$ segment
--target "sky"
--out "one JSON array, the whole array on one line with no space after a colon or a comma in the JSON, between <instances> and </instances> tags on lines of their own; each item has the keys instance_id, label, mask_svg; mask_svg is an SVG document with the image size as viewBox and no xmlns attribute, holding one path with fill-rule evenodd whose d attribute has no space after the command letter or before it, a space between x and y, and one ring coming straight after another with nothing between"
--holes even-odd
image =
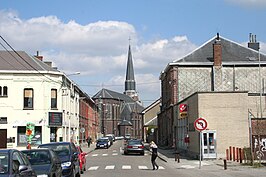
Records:
<instances>
[{"instance_id":1,"label":"sky","mask_svg":"<svg viewBox=\"0 0 266 177\"><path fill-rule=\"evenodd\" d=\"M37 51L43 56L45 61L52 61L54 66L69 76L84 91L91 97L104 88L123 93L124 87L128 49L130 44L132 53L136 84L137 91L144 106L147 106L159 98L161 94L159 75L171 61L177 60L188 54L218 34L225 38L245 46L249 40L249 33L255 34L260 45L260 51L266 54L266 0L74 0L45 0L41 1L31 0L24 1L20 0L0 0L0 34L16 51L24 51L31 55L36 55ZM79 71L80 75L70 75ZM4 49L0 44L0 51ZM0 40L1 45L4 42Z\"/></svg>"}]
</instances>

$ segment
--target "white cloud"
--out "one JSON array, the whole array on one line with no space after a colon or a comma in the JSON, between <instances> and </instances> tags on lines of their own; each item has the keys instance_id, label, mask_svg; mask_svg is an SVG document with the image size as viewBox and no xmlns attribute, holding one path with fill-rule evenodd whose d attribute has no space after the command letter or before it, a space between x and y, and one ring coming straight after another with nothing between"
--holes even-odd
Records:
<instances>
[{"instance_id":1,"label":"white cloud","mask_svg":"<svg viewBox=\"0 0 266 177\"><path fill-rule=\"evenodd\" d=\"M249 8L266 8L266 1L264 0L225 0L226 2L235 4L241 6Z\"/></svg>"}]
</instances>

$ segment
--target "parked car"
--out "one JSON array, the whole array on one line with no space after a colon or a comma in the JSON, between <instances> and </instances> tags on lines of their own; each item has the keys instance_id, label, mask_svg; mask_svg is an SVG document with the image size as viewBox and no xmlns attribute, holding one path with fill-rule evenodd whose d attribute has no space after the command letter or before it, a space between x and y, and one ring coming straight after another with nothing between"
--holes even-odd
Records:
<instances>
[{"instance_id":1,"label":"parked car","mask_svg":"<svg viewBox=\"0 0 266 177\"><path fill-rule=\"evenodd\" d=\"M32 149L24 150L20 151L23 152L29 160L31 164L32 168L33 168L38 176L60 177L62 176L62 172L61 161L57 155L53 150L46 148L40 148L38 149Z\"/></svg>"},{"instance_id":2,"label":"parked car","mask_svg":"<svg viewBox=\"0 0 266 177\"><path fill-rule=\"evenodd\" d=\"M127 140L131 139L131 135L130 134L126 134L124 139Z\"/></svg>"},{"instance_id":3,"label":"parked car","mask_svg":"<svg viewBox=\"0 0 266 177\"><path fill-rule=\"evenodd\" d=\"M108 138L110 142L110 146L113 145L113 138L110 136L105 136L101 138Z\"/></svg>"},{"instance_id":4,"label":"parked car","mask_svg":"<svg viewBox=\"0 0 266 177\"><path fill-rule=\"evenodd\" d=\"M15 149L0 149L0 176L3 177L17 177L15 176L24 177L37 177L36 173L32 167L29 161L22 152L19 151Z\"/></svg>"},{"instance_id":5,"label":"parked car","mask_svg":"<svg viewBox=\"0 0 266 177\"><path fill-rule=\"evenodd\" d=\"M96 146L97 150L99 148L107 148L107 150L110 146L110 143L109 138L99 138L96 142Z\"/></svg>"},{"instance_id":6,"label":"parked car","mask_svg":"<svg viewBox=\"0 0 266 177\"><path fill-rule=\"evenodd\" d=\"M37 147L40 148L49 148L55 151L56 153L59 157L61 161L62 172L62 176L64 177L75 176L80 176L80 168L78 156L78 151L74 143L70 142L51 142L53 143L42 144Z\"/></svg>"},{"instance_id":7,"label":"parked car","mask_svg":"<svg viewBox=\"0 0 266 177\"><path fill-rule=\"evenodd\" d=\"M83 152L82 148L80 146L76 146L78 150L79 154L78 157L79 155L79 161L81 174L83 174L84 171L86 171L86 154L88 153Z\"/></svg>"},{"instance_id":8,"label":"parked car","mask_svg":"<svg viewBox=\"0 0 266 177\"><path fill-rule=\"evenodd\" d=\"M104 136L109 137L111 137L113 141L113 143L116 139L115 140L115 135L113 134L107 134Z\"/></svg>"},{"instance_id":9,"label":"parked car","mask_svg":"<svg viewBox=\"0 0 266 177\"><path fill-rule=\"evenodd\" d=\"M136 139L131 139L127 141L124 147L124 154L126 155L130 153L138 153L142 155L144 155L144 145L142 140Z\"/></svg>"}]
</instances>

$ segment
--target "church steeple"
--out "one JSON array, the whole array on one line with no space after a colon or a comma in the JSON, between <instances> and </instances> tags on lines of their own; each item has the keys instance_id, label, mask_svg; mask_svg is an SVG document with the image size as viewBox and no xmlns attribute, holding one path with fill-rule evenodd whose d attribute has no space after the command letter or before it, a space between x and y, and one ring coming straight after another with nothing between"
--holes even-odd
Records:
<instances>
[{"instance_id":1,"label":"church steeple","mask_svg":"<svg viewBox=\"0 0 266 177\"><path fill-rule=\"evenodd\" d=\"M133 62L132 58L131 47L129 43L128 57L127 64L126 76L125 85L125 90L124 94L125 94L133 98L134 100L138 101L138 96L136 90L136 84L134 76Z\"/></svg>"}]
</instances>

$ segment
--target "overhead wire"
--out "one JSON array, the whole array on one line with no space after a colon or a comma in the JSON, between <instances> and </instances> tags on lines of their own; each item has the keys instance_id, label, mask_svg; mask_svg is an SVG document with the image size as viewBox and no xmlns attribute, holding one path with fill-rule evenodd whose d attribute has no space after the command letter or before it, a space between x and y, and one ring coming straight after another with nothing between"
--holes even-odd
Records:
<instances>
[{"instance_id":1,"label":"overhead wire","mask_svg":"<svg viewBox=\"0 0 266 177\"><path fill-rule=\"evenodd\" d=\"M14 53L26 63L34 70L36 71L43 76L49 80L53 82L59 83L63 83L61 82L59 82L52 79L48 77L43 73L42 73L33 66L20 55L7 41L0 35L0 38L4 41L7 46L11 48ZM10 51L11 50L8 50L1 42L1 45L11 56L23 66L26 67L23 63L16 58Z\"/></svg>"}]
</instances>

